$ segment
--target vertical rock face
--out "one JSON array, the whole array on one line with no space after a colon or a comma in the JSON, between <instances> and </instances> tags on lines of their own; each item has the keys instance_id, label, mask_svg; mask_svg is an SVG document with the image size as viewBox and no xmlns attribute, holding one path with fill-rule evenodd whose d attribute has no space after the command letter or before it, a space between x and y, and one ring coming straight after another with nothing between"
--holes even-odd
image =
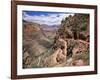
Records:
<instances>
[{"instance_id":1,"label":"vertical rock face","mask_svg":"<svg viewBox=\"0 0 100 80\"><path fill-rule=\"evenodd\" d=\"M65 20L62 20L61 25L61 26L58 31L57 33L59 33L57 35L63 38L79 39L84 40L89 40L86 38L89 38L89 15L87 14L75 14L74 16L70 16L65 18Z\"/></svg>"}]
</instances>

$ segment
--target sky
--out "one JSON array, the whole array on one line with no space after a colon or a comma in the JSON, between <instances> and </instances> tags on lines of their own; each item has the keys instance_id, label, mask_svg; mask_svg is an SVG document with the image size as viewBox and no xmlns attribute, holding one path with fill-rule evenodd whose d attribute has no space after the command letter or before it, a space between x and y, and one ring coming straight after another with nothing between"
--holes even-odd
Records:
<instances>
[{"instance_id":1,"label":"sky","mask_svg":"<svg viewBox=\"0 0 100 80\"><path fill-rule=\"evenodd\" d=\"M52 25L50 26L55 25L60 25L62 20L63 19L69 16L69 15L73 15L75 14L64 12L50 12L36 11L24 11L22 12L23 20L25 20L29 22L34 22L38 23L42 25L43 24L48 25Z\"/></svg>"}]
</instances>

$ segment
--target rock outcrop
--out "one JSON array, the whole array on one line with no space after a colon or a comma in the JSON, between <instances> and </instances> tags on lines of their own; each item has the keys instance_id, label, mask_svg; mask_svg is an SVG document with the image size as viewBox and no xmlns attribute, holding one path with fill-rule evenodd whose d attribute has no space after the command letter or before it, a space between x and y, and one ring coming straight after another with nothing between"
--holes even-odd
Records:
<instances>
[{"instance_id":1,"label":"rock outcrop","mask_svg":"<svg viewBox=\"0 0 100 80\"><path fill-rule=\"evenodd\" d=\"M79 39L87 41L85 40L90 40L88 39L89 37L89 15L87 14L76 14L73 16L66 17L63 21L62 19L61 26L58 30L57 35L63 38Z\"/></svg>"},{"instance_id":2,"label":"rock outcrop","mask_svg":"<svg viewBox=\"0 0 100 80\"><path fill-rule=\"evenodd\" d=\"M88 65L89 63L89 15L87 14L75 14L74 16L70 16L65 18L65 19L62 20L61 25L61 26L58 30L56 34L55 41L54 49L56 47L61 47L62 43L61 45L58 41L59 37L60 38L64 40L65 42L66 40L67 51L66 49L67 54L65 55L69 58L65 58L67 59L66 65L69 66L73 66L71 65L75 66L84 65Z\"/></svg>"}]
</instances>

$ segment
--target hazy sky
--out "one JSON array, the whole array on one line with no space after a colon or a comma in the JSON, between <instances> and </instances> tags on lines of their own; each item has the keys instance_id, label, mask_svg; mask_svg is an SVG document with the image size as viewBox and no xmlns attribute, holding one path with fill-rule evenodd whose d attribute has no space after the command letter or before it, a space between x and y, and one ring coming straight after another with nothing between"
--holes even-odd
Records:
<instances>
[{"instance_id":1,"label":"hazy sky","mask_svg":"<svg viewBox=\"0 0 100 80\"><path fill-rule=\"evenodd\" d=\"M70 13L62 12L50 12L36 11L23 11L23 20L25 20L31 22L35 22L40 24L53 25L59 25L61 22L63 18L64 20L64 18L69 16L69 15L75 15L71 13L71 14Z\"/></svg>"}]
</instances>

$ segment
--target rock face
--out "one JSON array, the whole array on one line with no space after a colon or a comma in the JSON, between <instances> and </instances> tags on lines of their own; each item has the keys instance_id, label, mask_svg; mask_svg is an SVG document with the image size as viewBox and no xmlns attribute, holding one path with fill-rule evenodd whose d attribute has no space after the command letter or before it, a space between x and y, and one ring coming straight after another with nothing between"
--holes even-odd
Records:
<instances>
[{"instance_id":1,"label":"rock face","mask_svg":"<svg viewBox=\"0 0 100 80\"><path fill-rule=\"evenodd\" d=\"M43 64L45 64L42 66L49 67L55 67L53 66L61 64L65 62L66 62L67 58L66 54L67 56L67 48L66 41L65 41L62 39L58 39L58 44L60 45L56 45L56 49L54 49L54 51L51 55L46 57L47 58L43 60Z\"/></svg>"},{"instance_id":2,"label":"rock face","mask_svg":"<svg viewBox=\"0 0 100 80\"><path fill-rule=\"evenodd\" d=\"M47 67L52 67L58 64L62 63L67 59L65 58L67 57L62 54L62 50L60 48L58 49L51 55L47 57L45 57L47 58L43 60L43 64L45 64L42 66Z\"/></svg>"},{"instance_id":3,"label":"rock face","mask_svg":"<svg viewBox=\"0 0 100 80\"><path fill-rule=\"evenodd\" d=\"M54 49L56 46L59 47L63 44L59 44L58 39L60 38L64 40L65 41L66 41L67 50L66 51L67 53L66 54L67 58L66 56L67 61L66 64L68 66L75 66L84 65L88 65L89 63L89 15L87 14L76 14L73 16L66 17L63 21L62 19L61 26L58 30L56 34L55 41ZM68 60L68 58L70 59L71 57L71 60Z\"/></svg>"},{"instance_id":4,"label":"rock face","mask_svg":"<svg viewBox=\"0 0 100 80\"><path fill-rule=\"evenodd\" d=\"M63 38L79 39L87 41L85 40L88 40L89 36L89 15L87 14L75 14L74 16L70 16L65 18L65 20L62 20L61 25L61 26L58 31L57 33L58 35L59 36Z\"/></svg>"},{"instance_id":5,"label":"rock face","mask_svg":"<svg viewBox=\"0 0 100 80\"><path fill-rule=\"evenodd\" d=\"M42 29L41 29L39 24L35 23L25 22L23 26L24 27L23 30L24 34L23 35L23 58L24 56L23 60L23 64L25 65L22 65L26 68L30 67L27 65L26 67L27 62L24 62L28 60L26 59L31 59L30 62L30 64L31 68L34 63L34 60L35 62L38 58L37 57L41 55L46 51L49 49L47 48L50 48L52 44L51 43L49 39L47 38L46 37L43 33ZM24 57L28 55L28 56L30 57L26 58ZM34 59L37 58L36 60ZM26 53L27 51L27 55Z\"/></svg>"},{"instance_id":6,"label":"rock face","mask_svg":"<svg viewBox=\"0 0 100 80\"><path fill-rule=\"evenodd\" d=\"M74 16L71 16L67 17L61 21L61 24L59 28L55 30L57 31L56 32L55 36L50 35L49 37L45 35L48 35L51 33L50 31L49 34L47 34L47 32L43 33L45 32L41 29L41 25L37 24L38 23L34 23L24 22L23 25L24 29L23 30L24 34L23 35L23 68L30 68L53 67L73 66L84 66L89 65L89 45L90 47L89 42L89 15L87 14L74 14Z\"/></svg>"}]
</instances>

